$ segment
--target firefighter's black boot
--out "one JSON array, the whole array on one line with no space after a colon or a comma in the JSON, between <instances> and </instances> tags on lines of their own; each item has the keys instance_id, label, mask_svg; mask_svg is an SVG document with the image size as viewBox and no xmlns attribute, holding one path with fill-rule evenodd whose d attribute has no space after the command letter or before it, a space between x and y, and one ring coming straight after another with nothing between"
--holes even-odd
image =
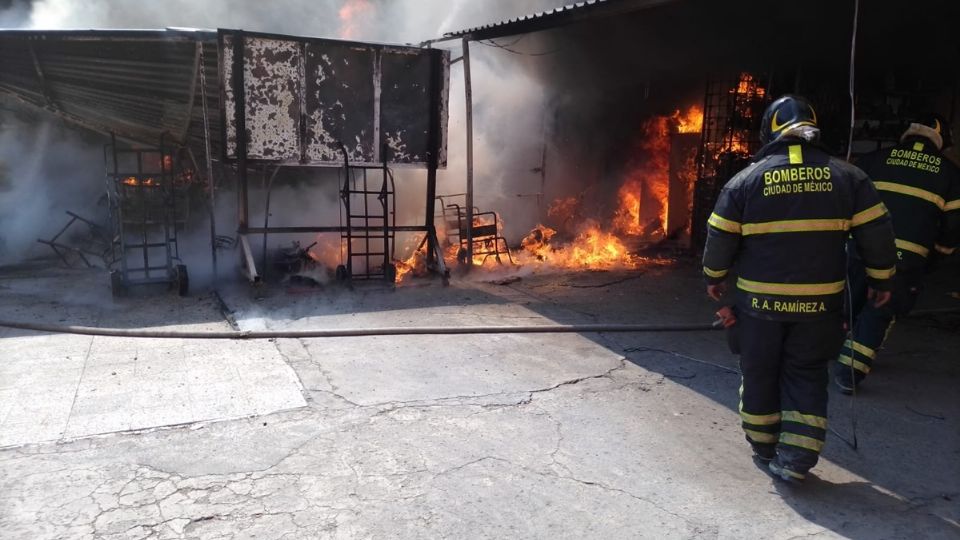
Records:
<instances>
[{"instance_id":1,"label":"firefighter's black boot","mask_svg":"<svg viewBox=\"0 0 960 540\"><path fill-rule=\"evenodd\" d=\"M776 456L776 444L755 443L748 438L756 458L765 463L772 461Z\"/></svg>"},{"instance_id":2,"label":"firefighter's black boot","mask_svg":"<svg viewBox=\"0 0 960 540\"><path fill-rule=\"evenodd\" d=\"M856 385L853 380L847 368L844 366L837 370L834 381L842 394L847 395L852 395Z\"/></svg>"},{"instance_id":3,"label":"firefighter's black boot","mask_svg":"<svg viewBox=\"0 0 960 540\"><path fill-rule=\"evenodd\" d=\"M770 462L768 466L769 470L774 477L785 482L793 484L798 484L802 483L806 475L805 473L793 470L790 466L782 463L780 458L778 457Z\"/></svg>"}]
</instances>

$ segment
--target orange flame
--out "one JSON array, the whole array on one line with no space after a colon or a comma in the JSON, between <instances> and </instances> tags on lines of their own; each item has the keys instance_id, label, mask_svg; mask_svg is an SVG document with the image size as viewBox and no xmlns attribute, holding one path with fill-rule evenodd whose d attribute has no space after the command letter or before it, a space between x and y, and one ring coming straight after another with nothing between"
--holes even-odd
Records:
<instances>
[{"instance_id":1,"label":"orange flame","mask_svg":"<svg viewBox=\"0 0 960 540\"><path fill-rule=\"evenodd\" d=\"M618 206L613 215L613 230L625 235L640 236L651 231L666 233L670 176L669 163L671 144L670 133L697 133L703 130L703 109L695 104L685 111L677 110L669 117L660 116L649 119L642 126L642 136L637 145L627 178L618 191ZM654 214L650 218L643 214Z\"/></svg>"},{"instance_id":2,"label":"orange flame","mask_svg":"<svg viewBox=\"0 0 960 540\"><path fill-rule=\"evenodd\" d=\"M737 84L728 91L733 95L735 114L746 121L753 118L757 104L762 103L766 96L766 90L751 73L741 73ZM734 130L723 144L713 144L708 148L714 157L724 154L738 154L742 156L750 155L752 151L750 144L751 134L748 129L740 128Z\"/></svg>"},{"instance_id":3,"label":"orange flame","mask_svg":"<svg viewBox=\"0 0 960 540\"><path fill-rule=\"evenodd\" d=\"M340 21L339 37L346 39L356 39L363 24L369 20L374 11L374 5L368 0L347 0L345 4L340 8L338 14Z\"/></svg>"},{"instance_id":4,"label":"orange flame","mask_svg":"<svg viewBox=\"0 0 960 540\"><path fill-rule=\"evenodd\" d=\"M417 237L408 240L403 251L412 251L411 255L405 260L398 260L392 261L396 269L396 277L395 282L400 283L408 276L420 276L425 275L427 270L426 259L426 242L422 242L422 237ZM413 247L419 245L418 247Z\"/></svg>"},{"instance_id":5,"label":"orange flame","mask_svg":"<svg viewBox=\"0 0 960 540\"><path fill-rule=\"evenodd\" d=\"M703 110L700 106L694 105L688 108L686 112L682 112L679 109L674 112L672 118L676 123L678 133L698 133L702 132L704 119L704 114Z\"/></svg>"},{"instance_id":6,"label":"orange flame","mask_svg":"<svg viewBox=\"0 0 960 540\"><path fill-rule=\"evenodd\" d=\"M124 185L131 186L137 186L142 185L148 187L152 187L157 185L157 182L151 177L140 180L134 176L130 176L123 179L122 182Z\"/></svg>"},{"instance_id":7,"label":"orange flame","mask_svg":"<svg viewBox=\"0 0 960 540\"><path fill-rule=\"evenodd\" d=\"M765 95L766 91L760 84L752 74L744 72L740 74L739 82L736 88L731 90L731 93L735 93L738 95L754 96L762 99Z\"/></svg>"}]
</instances>

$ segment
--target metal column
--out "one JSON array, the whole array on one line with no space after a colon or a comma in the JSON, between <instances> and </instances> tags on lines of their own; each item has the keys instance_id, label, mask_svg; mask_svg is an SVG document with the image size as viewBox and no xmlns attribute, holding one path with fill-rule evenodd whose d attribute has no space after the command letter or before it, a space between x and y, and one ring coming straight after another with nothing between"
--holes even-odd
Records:
<instances>
[{"instance_id":1,"label":"metal column","mask_svg":"<svg viewBox=\"0 0 960 540\"><path fill-rule=\"evenodd\" d=\"M466 110L465 118L466 130L466 209L467 225L466 230L467 268L473 265L473 242L472 233L474 198L474 187L473 182L474 178L473 149L473 120L471 70L469 48L469 40L466 36L462 41L464 72L465 104Z\"/></svg>"}]
</instances>

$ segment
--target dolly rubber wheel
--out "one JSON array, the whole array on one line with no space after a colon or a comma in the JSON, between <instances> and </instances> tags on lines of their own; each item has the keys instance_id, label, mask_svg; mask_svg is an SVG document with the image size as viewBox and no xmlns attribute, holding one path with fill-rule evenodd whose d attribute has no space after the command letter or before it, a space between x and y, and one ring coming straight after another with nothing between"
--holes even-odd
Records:
<instances>
[{"instance_id":1,"label":"dolly rubber wheel","mask_svg":"<svg viewBox=\"0 0 960 540\"><path fill-rule=\"evenodd\" d=\"M385 265L385 281L389 283L396 283L397 275L397 270L395 265L389 263Z\"/></svg>"},{"instance_id":2,"label":"dolly rubber wheel","mask_svg":"<svg viewBox=\"0 0 960 540\"><path fill-rule=\"evenodd\" d=\"M457 261L460 266L466 266L468 263L468 256L466 248L460 247L457 252Z\"/></svg>"},{"instance_id":3,"label":"dolly rubber wheel","mask_svg":"<svg viewBox=\"0 0 960 540\"><path fill-rule=\"evenodd\" d=\"M348 274L347 269L345 265L337 265L335 272L335 277L337 281L345 281L349 278Z\"/></svg>"},{"instance_id":4,"label":"dolly rubber wheel","mask_svg":"<svg viewBox=\"0 0 960 540\"><path fill-rule=\"evenodd\" d=\"M113 298L121 298L126 296L126 288L123 282L121 271L115 270L110 272L111 286L111 290Z\"/></svg>"},{"instance_id":5,"label":"dolly rubber wheel","mask_svg":"<svg viewBox=\"0 0 960 540\"><path fill-rule=\"evenodd\" d=\"M181 264L175 267L175 283L178 295L183 297L188 295L189 291L189 278L186 266Z\"/></svg>"}]
</instances>

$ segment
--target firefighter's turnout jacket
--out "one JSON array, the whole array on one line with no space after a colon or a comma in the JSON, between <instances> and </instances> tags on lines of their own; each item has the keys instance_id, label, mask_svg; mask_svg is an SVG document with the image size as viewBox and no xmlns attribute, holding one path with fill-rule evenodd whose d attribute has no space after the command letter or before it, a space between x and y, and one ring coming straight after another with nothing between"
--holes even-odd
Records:
<instances>
[{"instance_id":1,"label":"firefighter's turnout jacket","mask_svg":"<svg viewBox=\"0 0 960 540\"><path fill-rule=\"evenodd\" d=\"M866 267L871 286L880 290L890 290L896 269L896 253L890 217L867 175L858 168L830 156L815 145L798 139L784 137L766 146L756 157L755 162L731 179L722 189L714 211L708 221L708 235L703 259L704 273L709 283L721 283L737 262L737 303L741 312L768 320L801 321L842 311L846 268L845 242L851 233Z\"/></svg>"},{"instance_id":2,"label":"firefighter's turnout jacket","mask_svg":"<svg viewBox=\"0 0 960 540\"><path fill-rule=\"evenodd\" d=\"M852 377L848 384L859 384L873 368L878 353L894 320L909 313L919 294L928 257L935 251L945 254L953 253L960 243L960 171L930 141L922 137L910 137L894 147L883 149L862 157L858 163L869 175L892 216L896 239L898 266L894 296L890 303L878 308L866 302L861 261L855 260L851 266L851 281L853 293L853 313L856 318L850 338L844 345L838 358L840 366L851 366L854 372L839 370L842 378Z\"/></svg>"},{"instance_id":3,"label":"firefighter's turnout jacket","mask_svg":"<svg viewBox=\"0 0 960 540\"><path fill-rule=\"evenodd\" d=\"M880 150L862 157L857 163L871 178L882 200L892 216L896 238L898 265L904 271L922 269L926 264L926 259L934 249L945 254L951 254L960 244L960 170L933 144L923 137L911 137L896 146Z\"/></svg>"}]
</instances>

